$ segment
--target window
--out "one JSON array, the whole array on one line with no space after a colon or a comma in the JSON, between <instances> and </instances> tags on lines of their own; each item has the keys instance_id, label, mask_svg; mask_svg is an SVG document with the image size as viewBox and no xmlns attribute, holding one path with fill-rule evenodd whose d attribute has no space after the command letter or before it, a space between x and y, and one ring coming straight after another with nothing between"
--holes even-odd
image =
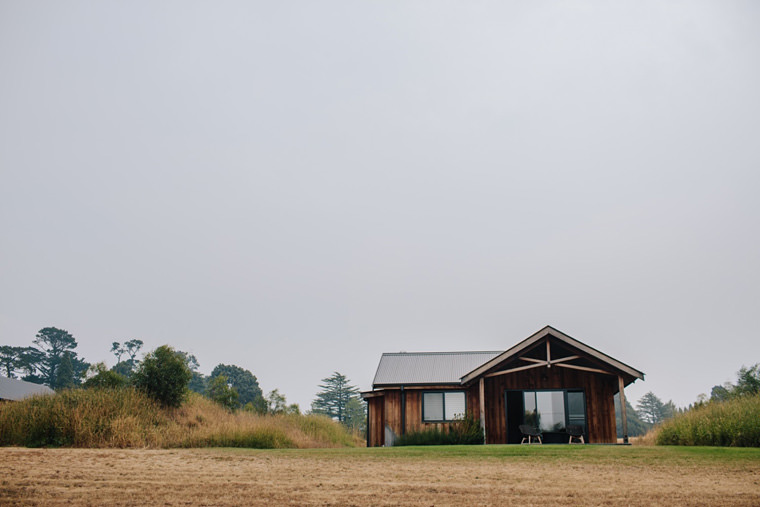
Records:
<instances>
[{"instance_id":1,"label":"window","mask_svg":"<svg viewBox=\"0 0 760 507\"><path fill-rule=\"evenodd\" d=\"M422 396L423 413L422 418L423 422L444 422L451 421L464 416L466 407L465 394L463 391L451 391L447 392L424 392Z\"/></svg>"}]
</instances>

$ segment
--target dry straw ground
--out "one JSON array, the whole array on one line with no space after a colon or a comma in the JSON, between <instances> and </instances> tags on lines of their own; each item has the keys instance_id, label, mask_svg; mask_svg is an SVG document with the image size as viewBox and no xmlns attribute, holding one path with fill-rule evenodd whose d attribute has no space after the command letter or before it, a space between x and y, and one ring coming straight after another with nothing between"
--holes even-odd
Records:
<instances>
[{"instance_id":1,"label":"dry straw ground","mask_svg":"<svg viewBox=\"0 0 760 507\"><path fill-rule=\"evenodd\" d=\"M129 505L282 505L638 505L760 505L760 451L746 448L739 455L655 448L603 447L580 449L525 449L491 446L473 449L436 449L430 448L293 450L189 449L161 450L0 448L0 505L118 504Z\"/></svg>"}]
</instances>

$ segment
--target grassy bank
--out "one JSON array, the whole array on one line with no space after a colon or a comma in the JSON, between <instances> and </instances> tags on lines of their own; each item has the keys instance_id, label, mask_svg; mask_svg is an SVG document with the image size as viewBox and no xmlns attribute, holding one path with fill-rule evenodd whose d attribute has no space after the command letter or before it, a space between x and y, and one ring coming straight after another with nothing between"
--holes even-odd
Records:
<instances>
[{"instance_id":1,"label":"grassy bank","mask_svg":"<svg viewBox=\"0 0 760 507\"><path fill-rule=\"evenodd\" d=\"M0 405L0 445L93 447L140 448L218 447L284 448L337 447L361 444L360 440L350 434L340 425L326 417L313 415L258 415L247 412L230 412L210 400L193 393L181 407L176 409L164 409L141 392L131 389L73 390L60 392L52 396L36 397L22 401Z\"/></svg>"},{"instance_id":2,"label":"grassy bank","mask_svg":"<svg viewBox=\"0 0 760 507\"><path fill-rule=\"evenodd\" d=\"M664 445L760 447L760 395L742 397L723 402L714 402L698 407L664 422L655 431L656 444Z\"/></svg>"}]
</instances>

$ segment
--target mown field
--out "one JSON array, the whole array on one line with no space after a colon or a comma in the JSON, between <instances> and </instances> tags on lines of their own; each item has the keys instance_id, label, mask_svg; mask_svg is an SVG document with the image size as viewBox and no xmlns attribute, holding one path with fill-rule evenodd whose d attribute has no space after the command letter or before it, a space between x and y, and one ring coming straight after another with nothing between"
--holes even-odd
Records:
<instances>
[{"instance_id":1,"label":"mown field","mask_svg":"<svg viewBox=\"0 0 760 507\"><path fill-rule=\"evenodd\" d=\"M760 448L577 446L546 446L502 446L251 450L243 449L181 449L157 450L111 449L33 449L13 447L0 448L0 505L116 504L123 505L283 505L670 505L760 505Z\"/></svg>"}]
</instances>

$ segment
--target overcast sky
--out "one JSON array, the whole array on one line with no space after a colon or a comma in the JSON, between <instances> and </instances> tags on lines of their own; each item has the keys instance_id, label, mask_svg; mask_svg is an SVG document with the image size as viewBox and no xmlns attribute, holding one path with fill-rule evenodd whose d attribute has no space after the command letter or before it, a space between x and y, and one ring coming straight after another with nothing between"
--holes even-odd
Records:
<instances>
[{"instance_id":1,"label":"overcast sky","mask_svg":"<svg viewBox=\"0 0 760 507\"><path fill-rule=\"evenodd\" d=\"M322 379L337 369L362 389L369 389L382 351L504 350L548 324L646 373L626 391L633 402L649 390L682 406L734 376L739 367L760 362L760 267L760 3L753 1L383 1L33 2L0 0L0 344L30 345L40 327L62 327L76 336L80 357L113 364L110 342L140 338L149 350L166 343L196 355L205 374L220 362L252 370L265 392L275 388L307 409Z\"/></svg>"}]
</instances>

